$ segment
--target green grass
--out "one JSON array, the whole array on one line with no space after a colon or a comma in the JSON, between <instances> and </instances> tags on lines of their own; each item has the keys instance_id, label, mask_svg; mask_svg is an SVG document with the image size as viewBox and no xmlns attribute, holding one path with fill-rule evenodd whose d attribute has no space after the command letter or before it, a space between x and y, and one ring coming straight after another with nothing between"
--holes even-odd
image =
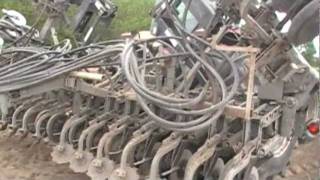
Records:
<instances>
[{"instance_id":1,"label":"green grass","mask_svg":"<svg viewBox=\"0 0 320 180\"><path fill-rule=\"evenodd\" d=\"M137 32L141 30L149 29L151 20L149 13L153 6L154 6L155 0L112 0L118 7L118 11L109 28L100 30L98 31L103 33L102 39L109 39L118 38L122 33L127 32ZM0 0L0 9L13 9L18 11L25 15L28 21L28 25L33 25L40 14L40 10L37 10L33 5L30 0ZM69 31L64 27L57 31L59 32L61 38L70 37L71 31ZM72 11L68 13L69 15L75 12L74 10L70 10ZM41 27L41 23L38 27L39 28ZM45 22L42 19L41 22Z\"/></svg>"},{"instance_id":2,"label":"green grass","mask_svg":"<svg viewBox=\"0 0 320 180\"><path fill-rule=\"evenodd\" d=\"M106 30L106 36L109 37L114 38L118 36L122 33L125 32L137 32L141 30L148 30L150 26L151 20L150 14L149 14L155 3L155 1L153 0L114 0L114 2L118 7L119 8L116 16L112 23L110 28Z\"/></svg>"},{"instance_id":3,"label":"green grass","mask_svg":"<svg viewBox=\"0 0 320 180\"><path fill-rule=\"evenodd\" d=\"M32 2L31 4L31 0L1 0L0 5L0 10L3 9L12 9L18 11L24 15L27 19L29 23L29 24L33 24L36 18L36 14L33 12L35 12ZM2 12L0 12L1 17L2 16Z\"/></svg>"}]
</instances>

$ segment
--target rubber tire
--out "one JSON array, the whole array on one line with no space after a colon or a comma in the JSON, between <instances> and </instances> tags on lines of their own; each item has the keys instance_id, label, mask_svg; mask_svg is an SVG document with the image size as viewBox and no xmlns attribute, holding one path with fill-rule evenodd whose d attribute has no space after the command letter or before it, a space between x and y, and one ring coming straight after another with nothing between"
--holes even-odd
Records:
<instances>
[{"instance_id":1,"label":"rubber tire","mask_svg":"<svg viewBox=\"0 0 320 180\"><path fill-rule=\"evenodd\" d=\"M292 23L292 24L287 35L289 42L294 44L295 45L301 45L313 40L319 33L319 26L320 22L319 13L320 0L313 0L313 1L309 3L293 18Z\"/></svg>"}]
</instances>

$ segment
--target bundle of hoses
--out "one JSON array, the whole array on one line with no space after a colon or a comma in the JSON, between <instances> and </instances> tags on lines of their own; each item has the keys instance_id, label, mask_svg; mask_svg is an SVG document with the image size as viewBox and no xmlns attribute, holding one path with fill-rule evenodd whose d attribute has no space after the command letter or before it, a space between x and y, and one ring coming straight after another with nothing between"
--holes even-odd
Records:
<instances>
[{"instance_id":1,"label":"bundle of hoses","mask_svg":"<svg viewBox=\"0 0 320 180\"><path fill-rule=\"evenodd\" d=\"M151 40L126 43L121 59L122 67L128 81L136 93L138 101L146 113L163 128L175 131L186 132L191 132L207 128L214 124L217 119L223 114L225 107L235 94L239 85L239 76L238 71L232 59L223 53L215 50L200 41L194 39L190 41L183 38L175 37L160 37ZM183 66L188 66L188 70L186 74L182 74L183 80L177 78L174 85L175 89L170 92L165 92L160 88L151 88L150 83L146 82L145 77L155 70L151 68L147 68L148 66L159 65L161 61L174 61L176 71L175 73L177 77ZM225 80L214 65L219 62L225 62L230 66L231 70L228 75L234 78L231 87L226 86ZM165 50L166 55L159 57L159 50L153 48L154 44ZM168 79L166 73L162 73L158 78ZM158 51L158 56L152 53ZM177 46L169 45L171 44L178 44Z\"/></svg>"},{"instance_id":2,"label":"bundle of hoses","mask_svg":"<svg viewBox=\"0 0 320 180\"><path fill-rule=\"evenodd\" d=\"M0 56L0 62L2 65L0 68L0 93L18 90L50 80L69 73L73 71L82 69L93 64L102 62L106 65L109 63L114 63L120 58L116 58L123 51L123 43L120 41L111 41L109 42L95 44L80 48L67 52L62 53L52 50L33 50L29 48L19 48L7 49L2 52ZM14 55L14 58L9 58Z\"/></svg>"},{"instance_id":3,"label":"bundle of hoses","mask_svg":"<svg viewBox=\"0 0 320 180\"><path fill-rule=\"evenodd\" d=\"M236 60L231 58L225 54L216 50L206 41L188 32L185 27L185 22L182 22L171 6L168 0L163 0L162 3L166 5L166 17L172 20L171 29L178 37L159 37L152 40L137 42L133 42L126 44L121 60L122 66L127 79L137 95L137 99L142 107L157 124L166 129L182 132L192 132L206 129L214 125L216 121L223 113L226 106L236 93L240 83L239 72L234 62L244 58L244 56ZM179 74L183 67L188 66L188 72L182 75L183 81L175 80L175 89L168 93L159 88L153 88L145 81L144 77L149 73L155 70L145 68L151 64L158 65L161 60L166 61L170 60L177 63L175 75ZM156 44L170 54L160 58L152 54L154 44ZM164 73L156 76L163 79L170 78ZM227 73L218 69L225 66L229 66ZM188 9L186 8L183 19L185 21ZM232 79L231 85L226 83ZM143 51L142 56L140 52L141 48Z\"/></svg>"},{"instance_id":4,"label":"bundle of hoses","mask_svg":"<svg viewBox=\"0 0 320 180\"><path fill-rule=\"evenodd\" d=\"M27 26L27 21L24 16L20 13L14 10L10 10L2 9L2 13L5 15L0 19L0 37L6 41L7 42L15 43L25 38L29 40L38 37L39 32L35 29L35 25L31 26ZM42 17L41 15L38 17Z\"/></svg>"},{"instance_id":5,"label":"bundle of hoses","mask_svg":"<svg viewBox=\"0 0 320 180\"><path fill-rule=\"evenodd\" d=\"M0 37L8 41L13 41L20 37L28 32L29 29L25 28L27 27L22 27L18 26L15 24L5 19L0 19Z\"/></svg>"}]
</instances>

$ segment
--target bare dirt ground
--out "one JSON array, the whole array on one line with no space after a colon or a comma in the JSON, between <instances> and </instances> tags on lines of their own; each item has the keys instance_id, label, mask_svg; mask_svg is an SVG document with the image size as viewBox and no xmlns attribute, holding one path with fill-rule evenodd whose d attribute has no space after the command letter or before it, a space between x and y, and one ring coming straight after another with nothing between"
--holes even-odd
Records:
<instances>
[{"instance_id":1,"label":"bare dirt ground","mask_svg":"<svg viewBox=\"0 0 320 180\"><path fill-rule=\"evenodd\" d=\"M46 144L41 143L39 144L34 144L34 140L28 137L22 141L17 137L12 137L8 138L4 133L0 133L0 180L89 180L89 178L82 174L76 174L71 171L67 165L58 165L51 161L51 148Z\"/></svg>"},{"instance_id":2,"label":"bare dirt ground","mask_svg":"<svg viewBox=\"0 0 320 180\"><path fill-rule=\"evenodd\" d=\"M289 166L285 174L287 176L284 178L276 177L275 180L281 179L282 180L320 180L320 139L318 139L311 143L307 144L298 146L296 150L295 151Z\"/></svg>"},{"instance_id":3,"label":"bare dirt ground","mask_svg":"<svg viewBox=\"0 0 320 180\"><path fill-rule=\"evenodd\" d=\"M50 157L51 147L47 144L42 143L38 144L34 144L34 140L31 138L27 138L22 141L17 137L12 137L8 138L6 134L0 132L0 180L89 180L89 178L82 174L76 174L71 171L67 165L58 165L51 161L51 155ZM289 168L286 173L287 177L281 177L279 176L274 179L279 180L320 180L319 168L320 156L320 141L319 140L310 144L299 146L296 150Z\"/></svg>"}]
</instances>

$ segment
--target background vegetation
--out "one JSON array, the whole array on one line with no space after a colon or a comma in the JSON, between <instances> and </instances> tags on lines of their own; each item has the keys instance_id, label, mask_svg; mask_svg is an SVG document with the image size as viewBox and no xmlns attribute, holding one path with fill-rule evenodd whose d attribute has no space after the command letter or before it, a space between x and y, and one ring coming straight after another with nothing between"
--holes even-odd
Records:
<instances>
[{"instance_id":1,"label":"background vegetation","mask_svg":"<svg viewBox=\"0 0 320 180\"><path fill-rule=\"evenodd\" d=\"M155 0L113 0L114 3L119 7L116 16L113 20L109 28L105 29L105 34L103 39L109 39L118 37L121 33L128 32L137 32L137 31L149 29L151 20L150 11L155 4ZM29 25L33 25L38 18L41 11L34 7L31 0L0 0L0 9L13 9L18 11L22 13L27 19ZM66 28L60 28L58 31L61 36L69 37L72 33ZM69 17L75 14L75 10L76 9L72 8L68 13ZM41 21L42 23L46 19L43 16ZM41 22L40 24L39 28L41 27Z\"/></svg>"},{"instance_id":2,"label":"background vegetation","mask_svg":"<svg viewBox=\"0 0 320 180\"><path fill-rule=\"evenodd\" d=\"M3 9L13 9L18 11L22 13L28 20L33 21L35 12L34 14L35 9L32 7L31 0L1 0L0 5L0 10ZM2 12L0 12L0 15L2 15ZM31 24L30 22L29 24Z\"/></svg>"},{"instance_id":3,"label":"background vegetation","mask_svg":"<svg viewBox=\"0 0 320 180\"><path fill-rule=\"evenodd\" d=\"M137 31L149 29L151 20L149 13L155 3L155 0L112 0L119 8L116 17L114 18L110 27L106 29L102 29L103 35L102 39L110 39L119 37L121 33L128 32L137 32ZM25 15L28 21L28 25L33 25L40 14L40 10L33 6L31 2L33 0L0 0L0 9L13 9L18 11ZM315 48L319 48L320 47L315 47L313 43L310 43L300 47L299 49L307 60L314 66L319 66L319 58L315 58L316 52L317 52ZM72 37L73 32L64 27L57 30L61 38L62 39L66 37ZM70 17L76 12L72 7L68 14ZM41 22L44 22L46 17L40 17L42 18ZM101 30L98 31L101 32Z\"/></svg>"},{"instance_id":4,"label":"background vegetation","mask_svg":"<svg viewBox=\"0 0 320 180\"><path fill-rule=\"evenodd\" d=\"M137 32L143 30L149 29L151 21L151 19L150 12L153 7L155 3L155 0L113 0L114 3L119 7L117 15L113 21L112 22L111 26L106 32L106 36L111 37L116 37L120 34L118 33L129 32Z\"/></svg>"}]
</instances>

